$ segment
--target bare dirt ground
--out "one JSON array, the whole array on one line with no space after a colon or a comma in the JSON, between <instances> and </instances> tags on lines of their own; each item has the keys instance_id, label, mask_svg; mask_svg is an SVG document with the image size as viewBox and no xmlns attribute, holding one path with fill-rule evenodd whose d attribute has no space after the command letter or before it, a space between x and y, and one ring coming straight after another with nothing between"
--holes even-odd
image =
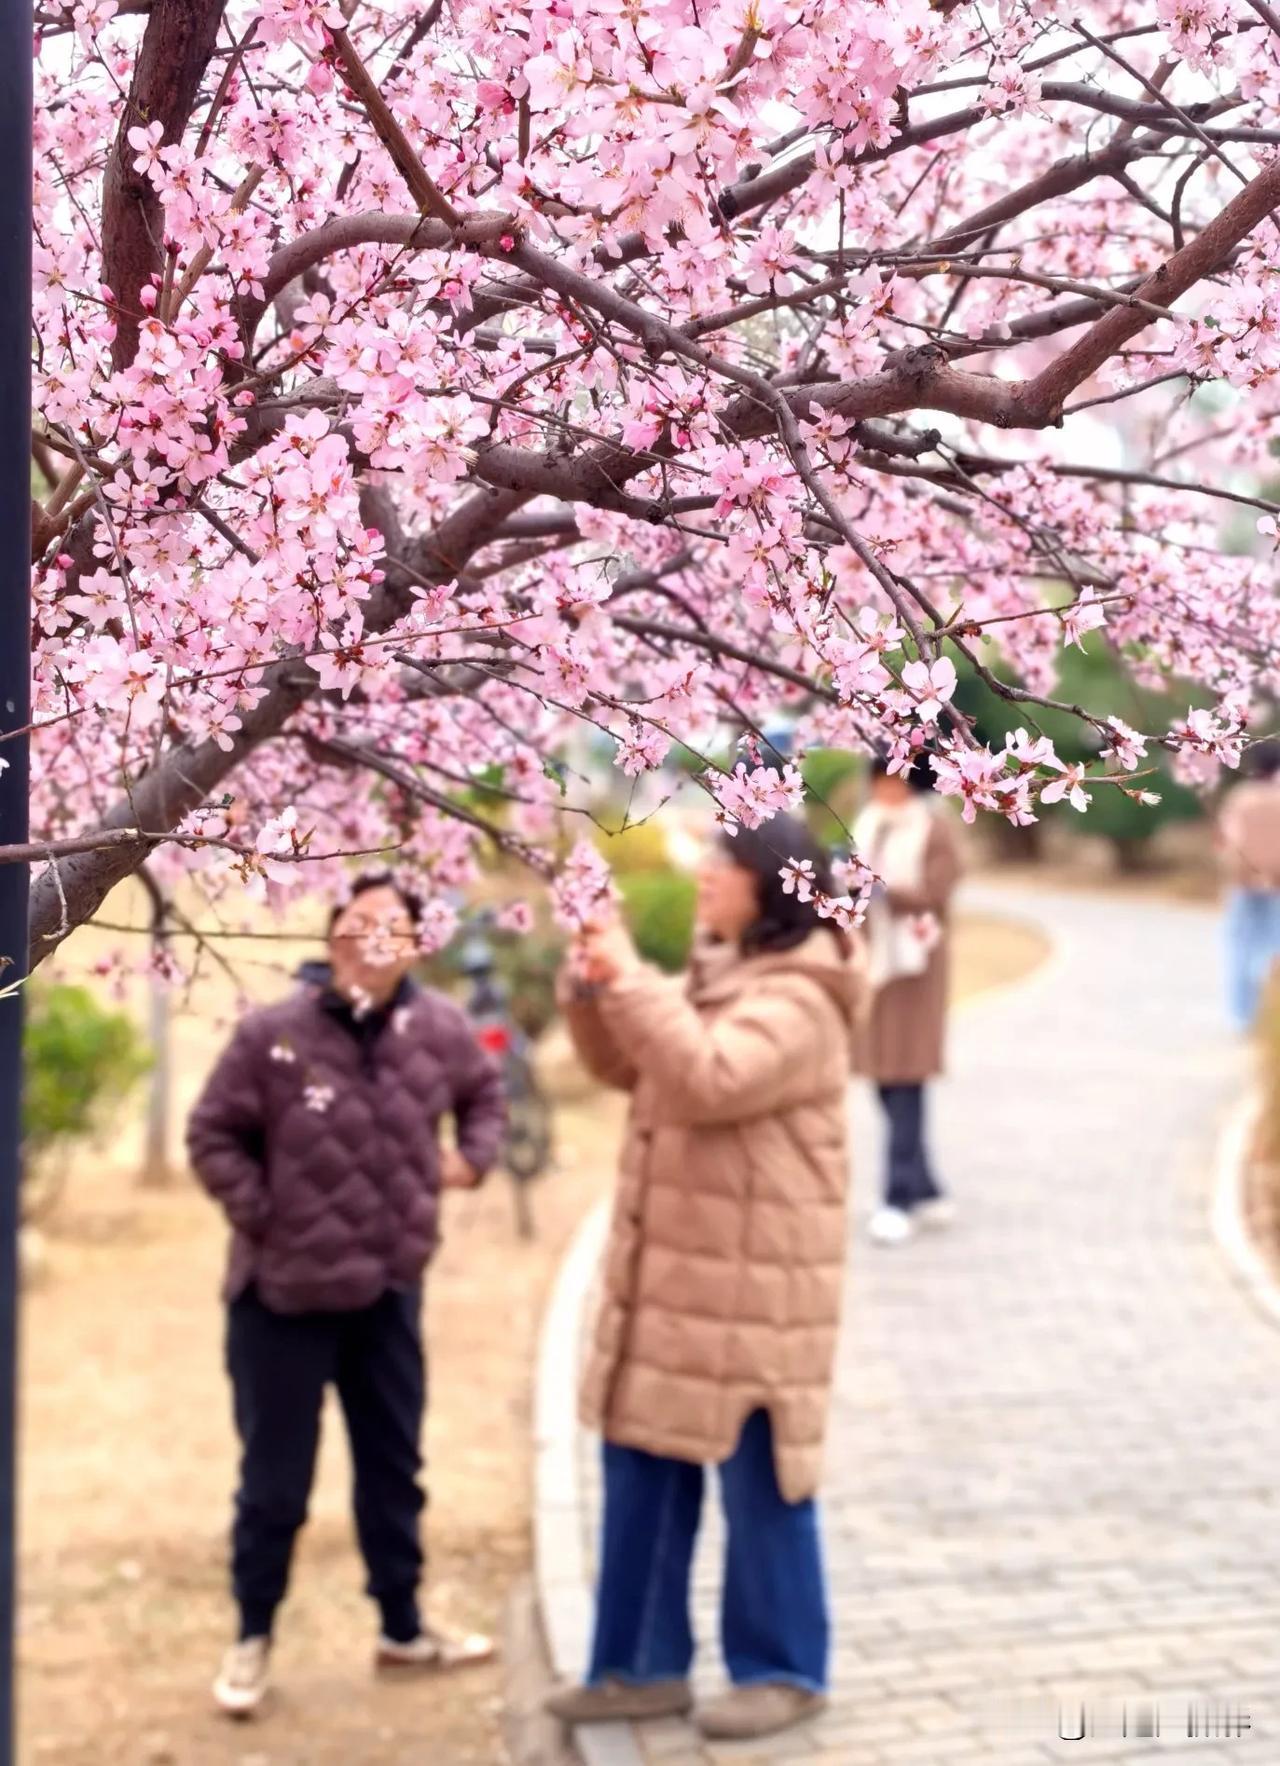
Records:
<instances>
[{"instance_id":1,"label":"bare dirt ground","mask_svg":"<svg viewBox=\"0 0 1280 1766\"><path fill-rule=\"evenodd\" d=\"M210 1712L206 1686L229 1633L225 1549L234 1453L216 1299L224 1239L216 1214L182 1174L165 1192L137 1188L138 1123L130 1119L109 1147L82 1155L49 1236L48 1268L25 1299L24 1348L20 1761L29 1766L390 1766L495 1766L504 1759L499 1729L501 1668L488 1665L451 1678L397 1685L375 1682L368 1665L374 1630L347 1514L348 1475L339 1417L327 1415L321 1469L275 1656L279 1690L273 1711L251 1726L229 1726ZM505 1179L451 1201L446 1244L428 1283L431 1401L428 1434L430 1601L443 1617L498 1632L507 1591L529 1564L530 1382L538 1319L560 1254L578 1222L607 1185L619 1114L614 1101L592 1098L564 1105L560 1116L561 1168L536 1191L537 1240L518 1241ZM957 931L956 990L961 996L1024 974L1044 953L1035 934L997 922L967 919ZM211 985L175 1025L179 1105L185 1108L219 1046L235 990ZM256 995L279 990L280 975L263 971ZM94 957L91 934L81 942L81 960Z\"/></svg>"}]
</instances>

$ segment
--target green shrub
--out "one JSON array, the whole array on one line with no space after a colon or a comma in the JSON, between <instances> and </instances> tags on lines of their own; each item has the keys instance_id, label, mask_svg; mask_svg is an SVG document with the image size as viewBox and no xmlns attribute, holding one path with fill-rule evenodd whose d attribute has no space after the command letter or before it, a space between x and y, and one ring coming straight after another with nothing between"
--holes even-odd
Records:
<instances>
[{"instance_id":1,"label":"green shrub","mask_svg":"<svg viewBox=\"0 0 1280 1766\"><path fill-rule=\"evenodd\" d=\"M103 1129L151 1064L151 1056L129 1016L104 1008L88 988L69 985L39 985L27 990L24 1038L23 1140L26 1159L34 1161Z\"/></svg>"},{"instance_id":2,"label":"green shrub","mask_svg":"<svg viewBox=\"0 0 1280 1766\"><path fill-rule=\"evenodd\" d=\"M826 846L847 844L847 832L857 814L857 788L866 767L865 759L848 750L814 749L806 755L801 770L808 797L806 815L814 836Z\"/></svg>"},{"instance_id":3,"label":"green shrub","mask_svg":"<svg viewBox=\"0 0 1280 1766\"><path fill-rule=\"evenodd\" d=\"M687 960L693 935L696 883L689 874L668 869L632 872L617 878L626 920L640 955L670 974L680 970Z\"/></svg>"},{"instance_id":4,"label":"green shrub","mask_svg":"<svg viewBox=\"0 0 1280 1766\"><path fill-rule=\"evenodd\" d=\"M620 877L637 872L655 872L667 869L669 862L666 835L659 816L653 816L614 834L599 828L593 828L594 844L609 864L615 876Z\"/></svg>"}]
</instances>

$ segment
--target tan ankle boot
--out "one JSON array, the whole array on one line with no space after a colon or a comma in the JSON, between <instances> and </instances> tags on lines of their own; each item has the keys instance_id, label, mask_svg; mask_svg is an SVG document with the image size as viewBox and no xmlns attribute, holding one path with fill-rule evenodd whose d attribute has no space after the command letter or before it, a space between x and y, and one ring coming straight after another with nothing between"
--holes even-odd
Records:
<instances>
[{"instance_id":1,"label":"tan ankle boot","mask_svg":"<svg viewBox=\"0 0 1280 1766\"><path fill-rule=\"evenodd\" d=\"M747 1739L769 1735L820 1715L827 1707L826 1696L787 1683L777 1682L738 1687L699 1708L696 1721L703 1734L714 1739Z\"/></svg>"},{"instance_id":2,"label":"tan ankle boot","mask_svg":"<svg viewBox=\"0 0 1280 1766\"><path fill-rule=\"evenodd\" d=\"M544 1703L547 1711L569 1725L614 1721L639 1721L687 1714L694 1703L688 1681L671 1679L642 1685L631 1685L616 1679L607 1679L597 1686L574 1686L552 1693Z\"/></svg>"}]
</instances>

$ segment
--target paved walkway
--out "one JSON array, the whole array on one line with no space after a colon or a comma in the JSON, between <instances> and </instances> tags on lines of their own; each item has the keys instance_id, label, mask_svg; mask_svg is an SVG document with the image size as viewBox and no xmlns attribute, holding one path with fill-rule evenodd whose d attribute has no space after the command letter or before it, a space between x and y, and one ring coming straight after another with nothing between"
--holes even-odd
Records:
<instances>
[{"instance_id":1,"label":"paved walkway","mask_svg":"<svg viewBox=\"0 0 1280 1766\"><path fill-rule=\"evenodd\" d=\"M1251 1718L1251 1734L1197 1744L1189 1762L1280 1763L1280 1333L1238 1288L1208 1230L1214 1139L1241 1079L1241 1057L1220 1032L1215 925L1204 909L1074 896L1006 897L1054 932L1057 954L1029 983L964 1008L953 1025L952 1075L937 1095L936 1144L963 1218L952 1231L888 1252L854 1241L825 1503L836 1634L833 1710L810 1730L747 1746L707 1748L685 1724L650 1725L610 1750L614 1757L670 1766L732 1760L763 1766L1041 1766L1048 1761L1166 1762L1186 1746L1188 1700L1238 1701ZM1115 1701L1159 1703L1161 1739L1057 1740L1060 1697L1068 1732L1083 1697L1100 1724ZM713 1689L718 1523L708 1527L698 1570L699 1685ZM861 1095L855 1203L859 1221L873 1198L879 1126ZM587 1537L595 1527L594 1450L581 1443Z\"/></svg>"}]
</instances>

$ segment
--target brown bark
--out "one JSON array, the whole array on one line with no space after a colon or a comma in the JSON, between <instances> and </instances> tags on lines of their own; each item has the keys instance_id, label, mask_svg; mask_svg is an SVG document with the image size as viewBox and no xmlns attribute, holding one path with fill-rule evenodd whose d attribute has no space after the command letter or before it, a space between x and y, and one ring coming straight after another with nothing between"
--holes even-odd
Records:
<instances>
[{"instance_id":1,"label":"brown bark","mask_svg":"<svg viewBox=\"0 0 1280 1766\"><path fill-rule=\"evenodd\" d=\"M1168 306L1223 264L1233 249L1280 204L1280 162L1273 162L1260 173L1191 241L1158 268L1136 290L1137 298ZM1142 310L1124 307L1111 311L1028 385L1018 401L1028 415L1035 413L1042 422L1057 422L1067 395L1087 379L1151 322Z\"/></svg>"},{"instance_id":2,"label":"brown bark","mask_svg":"<svg viewBox=\"0 0 1280 1766\"><path fill-rule=\"evenodd\" d=\"M133 128L161 122L165 145L180 141L191 115L203 76L215 47L227 0L153 0L128 97L106 169L103 190L103 276L118 305L113 364L118 369L128 365L136 354L141 314L139 291L163 264L163 220L161 206L149 180L133 168L138 153L127 138Z\"/></svg>"}]
</instances>

